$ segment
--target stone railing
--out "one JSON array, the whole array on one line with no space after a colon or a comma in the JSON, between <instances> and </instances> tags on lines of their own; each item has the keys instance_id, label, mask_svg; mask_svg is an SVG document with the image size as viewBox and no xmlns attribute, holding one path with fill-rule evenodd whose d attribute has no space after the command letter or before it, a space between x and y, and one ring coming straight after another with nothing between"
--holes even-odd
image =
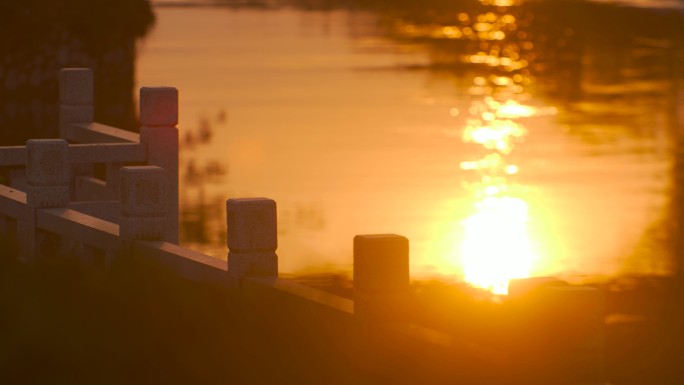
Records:
<instances>
[{"instance_id":1,"label":"stone railing","mask_svg":"<svg viewBox=\"0 0 684 385\"><path fill-rule=\"evenodd\" d=\"M0 147L0 166L26 166L10 171L9 187L27 192L28 202L32 191L60 190L66 195L59 198L59 202L42 202L36 207L60 205L115 223L119 223L119 211L120 168L127 164L156 166L165 169L167 184L164 190L164 240L178 244L178 136L176 127L178 116L178 91L171 87L140 88L140 114L142 125L139 134L93 122L93 80L92 71L88 69L65 69L60 72L60 135L62 140L31 140L24 146ZM31 248L28 243L22 241L22 248Z\"/></svg>"},{"instance_id":2,"label":"stone railing","mask_svg":"<svg viewBox=\"0 0 684 385\"><path fill-rule=\"evenodd\" d=\"M412 323L408 239L398 235L360 235L354 238L354 301L278 277L276 202L266 198L227 199L226 204L228 260L211 256L178 246L177 91L172 88L141 88L140 105L142 126L140 136L92 122L92 78L88 70L63 70L61 74L61 139L29 140L25 146L0 148L0 165L25 165L24 191L0 184L0 225L7 238L17 238L21 257L31 264L65 253L104 273L121 258L158 265L181 279L217 288L242 304L243 308L293 326L286 334L304 325L314 325L311 333L333 333L340 344L327 349L364 353L364 359L382 357L396 384L420 380L420 376L403 378L401 367L411 366L411 373L432 373L448 383L470 379L480 383L513 382L511 376L534 377L541 373L564 377L562 383L597 382L603 377L603 298L596 289L566 285L554 280L524 280L513 283L507 313L510 317L508 349L494 348ZM96 178L92 164L106 164L104 179Z\"/></svg>"}]
</instances>

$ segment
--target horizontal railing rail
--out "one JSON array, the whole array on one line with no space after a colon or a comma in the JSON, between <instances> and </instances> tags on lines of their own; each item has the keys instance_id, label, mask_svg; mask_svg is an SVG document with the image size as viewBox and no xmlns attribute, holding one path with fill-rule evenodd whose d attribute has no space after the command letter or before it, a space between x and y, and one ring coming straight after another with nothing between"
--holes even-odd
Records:
<instances>
[{"instance_id":1,"label":"horizontal railing rail","mask_svg":"<svg viewBox=\"0 0 684 385\"><path fill-rule=\"evenodd\" d=\"M69 161L72 163L110 163L114 162L127 163L141 163L147 161L146 147L138 143L88 143L86 144L69 144ZM0 166L25 166L27 161L27 151L25 146L0 146Z\"/></svg>"},{"instance_id":2,"label":"horizontal railing rail","mask_svg":"<svg viewBox=\"0 0 684 385\"><path fill-rule=\"evenodd\" d=\"M145 146L139 143L88 143L86 144L69 144L69 161L73 163L104 163L119 162L124 163L147 162L147 155Z\"/></svg>"},{"instance_id":3,"label":"horizontal railing rail","mask_svg":"<svg viewBox=\"0 0 684 385\"><path fill-rule=\"evenodd\" d=\"M62 208L54 208L50 209L41 209L36 211L36 225L37 229L47 231L78 242L104 251L109 250L118 250L121 244L121 240L119 236L119 225L70 209Z\"/></svg>"},{"instance_id":4,"label":"horizontal railing rail","mask_svg":"<svg viewBox=\"0 0 684 385\"><path fill-rule=\"evenodd\" d=\"M140 137L138 133L133 132L95 122L88 123L75 123L65 126L66 131L65 139L78 143L136 143L140 141Z\"/></svg>"},{"instance_id":5,"label":"horizontal railing rail","mask_svg":"<svg viewBox=\"0 0 684 385\"><path fill-rule=\"evenodd\" d=\"M0 206L3 215L16 219L21 218L25 210L26 200L26 193L1 184L0 185Z\"/></svg>"}]
</instances>

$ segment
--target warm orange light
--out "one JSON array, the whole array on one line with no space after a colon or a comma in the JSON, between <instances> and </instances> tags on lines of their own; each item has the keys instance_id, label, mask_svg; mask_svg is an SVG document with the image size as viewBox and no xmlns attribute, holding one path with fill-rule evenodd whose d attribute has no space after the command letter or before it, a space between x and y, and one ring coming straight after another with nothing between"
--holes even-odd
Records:
<instances>
[{"instance_id":1,"label":"warm orange light","mask_svg":"<svg viewBox=\"0 0 684 385\"><path fill-rule=\"evenodd\" d=\"M504 32L502 31L494 31L489 35L491 40L501 40L505 39L506 36Z\"/></svg>"},{"instance_id":2,"label":"warm orange light","mask_svg":"<svg viewBox=\"0 0 684 385\"><path fill-rule=\"evenodd\" d=\"M522 126L510 120L502 120L498 119L487 123L487 125L470 125L465 128L463 136L463 141L468 142L477 143L483 145L486 149L497 150L503 153L509 153L512 149L513 143L516 138L520 138L526 134L526 129Z\"/></svg>"},{"instance_id":3,"label":"warm orange light","mask_svg":"<svg viewBox=\"0 0 684 385\"><path fill-rule=\"evenodd\" d=\"M521 0L480 0L481 3L485 5L491 5L495 6L504 7L518 5L521 3Z\"/></svg>"},{"instance_id":4,"label":"warm orange light","mask_svg":"<svg viewBox=\"0 0 684 385\"><path fill-rule=\"evenodd\" d=\"M490 31L492 28L492 24L485 22L479 22L481 23L477 23L474 25L474 29L479 32Z\"/></svg>"},{"instance_id":5,"label":"warm orange light","mask_svg":"<svg viewBox=\"0 0 684 385\"><path fill-rule=\"evenodd\" d=\"M463 35L461 31L458 27L454 26L446 26L442 28L442 32L445 37L450 38L459 38Z\"/></svg>"},{"instance_id":6,"label":"warm orange light","mask_svg":"<svg viewBox=\"0 0 684 385\"><path fill-rule=\"evenodd\" d=\"M496 55L483 52L478 52L477 54L464 56L464 61L476 64L486 64L493 67L504 67L508 71L519 70L528 66L530 64L525 60L518 60L518 55L516 54L509 57L500 57ZM498 40L493 36L487 35L489 37L485 40Z\"/></svg>"},{"instance_id":7,"label":"warm orange light","mask_svg":"<svg viewBox=\"0 0 684 385\"><path fill-rule=\"evenodd\" d=\"M529 277L534 261L538 258L532 250L528 228L528 204L520 198L487 196L476 204L476 212L462 222L465 237L460 251L466 282L479 287L485 288L496 294L507 294L509 279ZM495 186L489 185L485 190Z\"/></svg>"},{"instance_id":8,"label":"warm orange light","mask_svg":"<svg viewBox=\"0 0 684 385\"><path fill-rule=\"evenodd\" d=\"M535 115L535 108L529 106L523 105L513 100L508 100L507 102L499 106L496 112L497 116L507 118L529 117Z\"/></svg>"},{"instance_id":9,"label":"warm orange light","mask_svg":"<svg viewBox=\"0 0 684 385\"><path fill-rule=\"evenodd\" d=\"M486 289L495 294L507 294L510 279L529 277L538 258L532 247L533 242L528 228L529 216L528 202L516 192L517 188L507 180L521 171L519 166L508 162L507 156L527 134L527 129L522 123L522 119L545 113L532 106L515 99L524 92L522 84L525 79L522 75L474 77L470 95L483 97L473 102L468 110L471 116L466 122L461 139L467 143L477 143L491 152L477 160L468 160L460 163L461 170L477 172L480 176L479 182L466 184L475 200L473 211L461 224L463 237L457 252L463 271L465 282ZM508 48L500 51L480 52L467 58L469 62L509 68L520 68L528 64L513 50ZM479 22L484 23L489 20L490 15L482 15ZM486 32L483 24L476 29ZM515 18L505 18L509 22L513 22ZM494 90L499 90L499 94L494 94Z\"/></svg>"},{"instance_id":10,"label":"warm orange light","mask_svg":"<svg viewBox=\"0 0 684 385\"><path fill-rule=\"evenodd\" d=\"M512 175L517 174L519 170L519 167L516 165L508 165L507 167L506 165L505 171L507 174Z\"/></svg>"}]
</instances>

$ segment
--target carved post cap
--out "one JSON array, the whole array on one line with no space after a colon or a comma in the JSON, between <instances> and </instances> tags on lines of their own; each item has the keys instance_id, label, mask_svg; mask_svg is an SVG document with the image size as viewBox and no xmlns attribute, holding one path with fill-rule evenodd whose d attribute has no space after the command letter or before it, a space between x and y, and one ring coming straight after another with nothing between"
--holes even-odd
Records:
<instances>
[{"instance_id":1,"label":"carved post cap","mask_svg":"<svg viewBox=\"0 0 684 385\"><path fill-rule=\"evenodd\" d=\"M173 87L142 87L140 90L140 118L142 126L176 126L178 122L178 90Z\"/></svg>"},{"instance_id":2,"label":"carved post cap","mask_svg":"<svg viewBox=\"0 0 684 385\"><path fill-rule=\"evenodd\" d=\"M93 73L91 69L87 68L67 68L59 70L59 99L61 104L72 105L92 105L94 100L93 85Z\"/></svg>"},{"instance_id":3,"label":"carved post cap","mask_svg":"<svg viewBox=\"0 0 684 385\"><path fill-rule=\"evenodd\" d=\"M266 198L242 198L238 199L228 199L226 203L227 239L228 249L232 252L244 253L245 252L274 252L277 248L277 222L276 203L274 200Z\"/></svg>"},{"instance_id":4,"label":"carved post cap","mask_svg":"<svg viewBox=\"0 0 684 385\"><path fill-rule=\"evenodd\" d=\"M353 275L355 291L370 295L383 295L402 294L408 292L409 288L409 242L407 238L399 235L391 234L376 234L374 235L358 235L354 237L353 254Z\"/></svg>"}]
</instances>

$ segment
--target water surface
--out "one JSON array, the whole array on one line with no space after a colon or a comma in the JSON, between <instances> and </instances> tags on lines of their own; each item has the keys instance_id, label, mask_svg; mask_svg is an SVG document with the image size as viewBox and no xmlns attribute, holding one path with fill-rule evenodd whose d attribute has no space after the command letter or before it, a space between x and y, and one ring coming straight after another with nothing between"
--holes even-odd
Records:
<instances>
[{"instance_id":1,"label":"water surface","mask_svg":"<svg viewBox=\"0 0 684 385\"><path fill-rule=\"evenodd\" d=\"M578 25L572 17L558 19L559 10L536 7L505 7L483 6L429 17L350 10L303 10L295 8L156 7L157 25L138 51L138 85L174 85L180 90L182 244L225 258L224 201L231 197L268 196L278 202L280 271L287 273L317 270L351 271L352 238L359 233L398 233L410 238L412 276L460 280L505 293L508 278L552 274L572 278L633 274L667 274L673 271L669 225L673 217L671 180L681 84L676 68L681 52L677 38L647 30L596 35L602 13Z\"/></svg>"}]
</instances>

